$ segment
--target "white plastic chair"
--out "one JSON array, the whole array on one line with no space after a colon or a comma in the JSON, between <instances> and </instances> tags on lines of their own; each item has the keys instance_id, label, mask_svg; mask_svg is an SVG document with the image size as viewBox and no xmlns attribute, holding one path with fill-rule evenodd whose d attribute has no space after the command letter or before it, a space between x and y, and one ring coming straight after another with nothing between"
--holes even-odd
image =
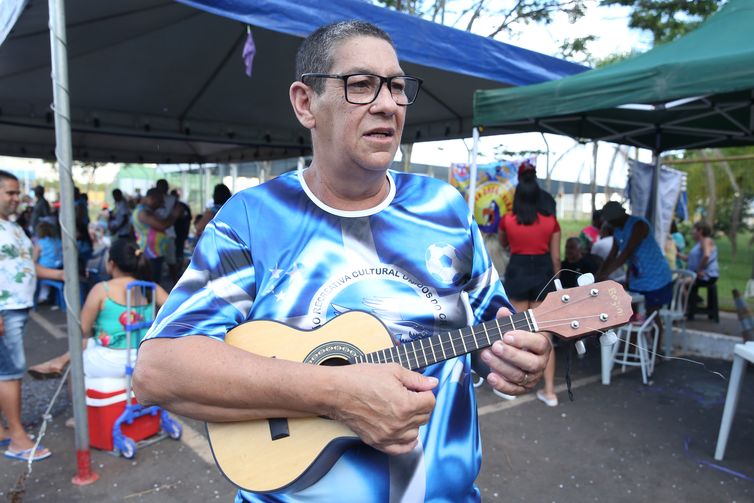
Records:
<instances>
[{"instance_id":1,"label":"white plastic chair","mask_svg":"<svg viewBox=\"0 0 754 503\"><path fill-rule=\"evenodd\" d=\"M611 353L604 349L602 355L602 384L610 385L611 372L613 367L616 363L621 365L621 371L625 372L626 366L640 366L642 374L642 381L646 385L653 372L658 341L659 329L654 321L659 311L655 311L640 324L634 323L629 323L620 327L617 332L618 340L612 347Z\"/></svg>"},{"instance_id":2,"label":"white plastic chair","mask_svg":"<svg viewBox=\"0 0 754 503\"><path fill-rule=\"evenodd\" d=\"M669 356L672 354L673 326L677 321L681 323L682 338L686 334L686 314L690 292L696 277L695 273L688 270L679 269L673 271L673 294L671 302L669 306L664 307L659 310L663 328L664 350L664 355Z\"/></svg>"},{"instance_id":3,"label":"white plastic chair","mask_svg":"<svg viewBox=\"0 0 754 503\"><path fill-rule=\"evenodd\" d=\"M728 388L714 458L719 461L723 459L730 431L738 401L743 377L747 361L754 364L754 341L750 341L743 344L735 344L734 356Z\"/></svg>"}]
</instances>

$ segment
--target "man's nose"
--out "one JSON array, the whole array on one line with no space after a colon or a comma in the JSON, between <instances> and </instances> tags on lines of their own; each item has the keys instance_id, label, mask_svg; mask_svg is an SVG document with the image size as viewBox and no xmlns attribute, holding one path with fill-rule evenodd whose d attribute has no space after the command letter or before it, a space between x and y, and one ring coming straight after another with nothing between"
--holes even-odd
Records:
<instances>
[{"instance_id":1,"label":"man's nose","mask_svg":"<svg viewBox=\"0 0 754 503\"><path fill-rule=\"evenodd\" d=\"M387 82L382 82L376 98L373 104L378 106L381 109L389 110L393 112L398 108L398 106L394 99L390 90Z\"/></svg>"}]
</instances>

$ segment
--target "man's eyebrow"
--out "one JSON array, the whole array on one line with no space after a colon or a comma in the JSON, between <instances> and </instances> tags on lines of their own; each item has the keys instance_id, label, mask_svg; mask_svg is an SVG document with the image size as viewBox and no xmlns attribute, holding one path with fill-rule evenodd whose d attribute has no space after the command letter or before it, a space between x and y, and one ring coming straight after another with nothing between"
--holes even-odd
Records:
<instances>
[{"instance_id":1,"label":"man's eyebrow","mask_svg":"<svg viewBox=\"0 0 754 503\"><path fill-rule=\"evenodd\" d=\"M373 70L365 68L353 68L348 70L341 72L341 76L342 75L363 74L380 75ZM387 75L387 77L401 76L405 76L405 72L400 70L391 74Z\"/></svg>"}]
</instances>

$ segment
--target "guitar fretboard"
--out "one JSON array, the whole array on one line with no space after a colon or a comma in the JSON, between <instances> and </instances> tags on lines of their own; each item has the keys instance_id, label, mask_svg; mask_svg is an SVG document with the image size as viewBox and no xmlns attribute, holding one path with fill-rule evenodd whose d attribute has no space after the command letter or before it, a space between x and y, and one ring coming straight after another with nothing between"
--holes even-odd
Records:
<instances>
[{"instance_id":1,"label":"guitar fretboard","mask_svg":"<svg viewBox=\"0 0 754 503\"><path fill-rule=\"evenodd\" d=\"M425 338L403 343L399 345L363 355L354 358L353 363L397 363L410 370L416 370L452 358L491 346L497 340L501 340L505 333L517 329L523 329L529 331L535 331L537 326L530 309L509 317L491 320L475 326L444 332Z\"/></svg>"}]
</instances>

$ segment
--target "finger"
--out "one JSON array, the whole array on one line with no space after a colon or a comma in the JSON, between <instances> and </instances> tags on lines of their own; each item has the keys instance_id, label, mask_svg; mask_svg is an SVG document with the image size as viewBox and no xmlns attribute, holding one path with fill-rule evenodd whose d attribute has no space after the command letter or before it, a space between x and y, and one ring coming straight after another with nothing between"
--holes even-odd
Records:
<instances>
[{"instance_id":1,"label":"finger","mask_svg":"<svg viewBox=\"0 0 754 503\"><path fill-rule=\"evenodd\" d=\"M537 332L530 332L519 330L515 330L505 334L503 338L503 343L507 346L540 355L548 353L552 347L551 343L550 336Z\"/></svg>"},{"instance_id":2,"label":"finger","mask_svg":"<svg viewBox=\"0 0 754 503\"><path fill-rule=\"evenodd\" d=\"M500 318L507 317L511 316L512 314L511 310L506 307L502 307L497 311L496 316L496 318Z\"/></svg>"},{"instance_id":3,"label":"finger","mask_svg":"<svg viewBox=\"0 0 754 503\"><path fill-rule=\"evenodd\" d=\"M438 379L432 376L425 376L417 372L415 372L401 368L397 376L400 381L407 389L418 392L429 391L435 388L438 384Z\"/></svg>"}]
</instances>

